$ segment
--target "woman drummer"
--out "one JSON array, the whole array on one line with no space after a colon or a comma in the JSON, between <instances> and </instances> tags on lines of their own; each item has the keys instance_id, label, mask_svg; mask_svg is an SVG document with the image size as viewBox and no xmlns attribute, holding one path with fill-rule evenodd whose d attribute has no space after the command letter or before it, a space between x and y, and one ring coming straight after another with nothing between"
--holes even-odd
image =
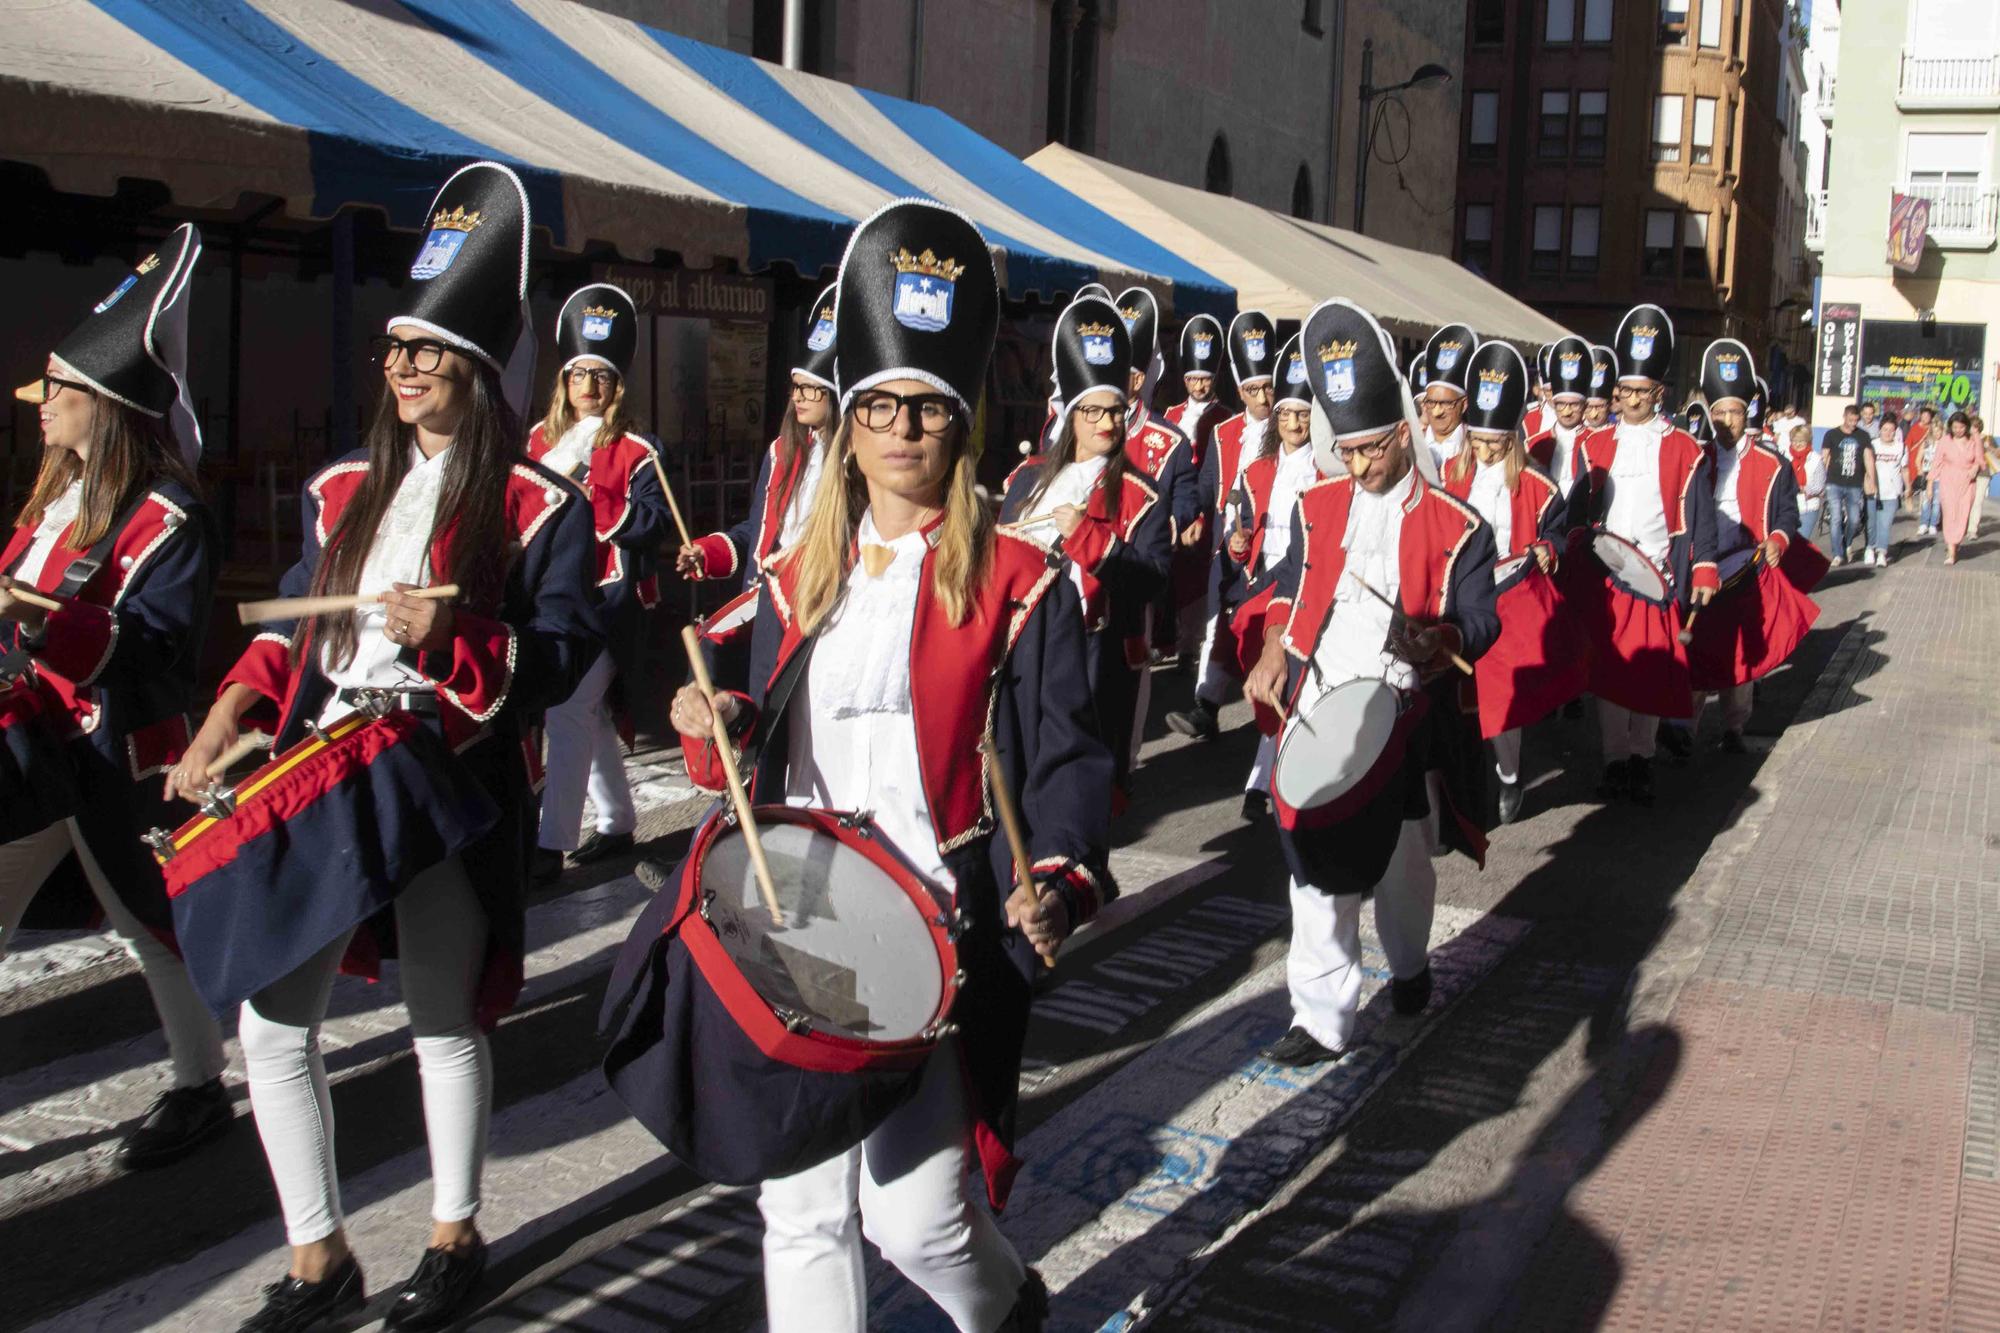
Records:
<instances>
[{"instance_id":1,"label":"woman drummer","mask_svg":"<svg viewBox=\"0 0 2000 1333\"><path fill-rule=\"evenodd\" d=\"M174 1081L120 1148L126 1165L151 1167L174 1160L226 1128L233 1118L220 1076L226 1064L220 1033L169 941L171 922L159 868L139 839L144 829L186 817L170 814L159 774L182 756L215 575L213 522L197 494L192 465L200 446L185 396L185 332L190 278L202 245L196 228L184 223L50 354L44 376L15 395L37 405L45 450L35 484L0 557L0 569L18 588L53 596L63 606L51 612L0 588L0 694L13 693L32 726L54 723L58 739L49 761L73 768L78 799L74 814L0 847L0 955L34 896L72 849L109 924L138 962L166 1032Z\"/></svg>"},{"instance_id":2,"label":"woman drummer","mask_svg":"<svg viewBox=\"0 0 2000 1333\"><path fill-rule=\"evenodd\" d=\"M685 578L697 581L740 577L743 589L759 581L762 562L775 551L791 546L800 539L825 470L826 442L834 424L834 367L835 355L834 288L828 287L813 304L801 360L791 369L789 409L758 473L749 514L732 528L700 537L679 549L675 568Z\"/></svg>"},{"instance_id":3,"label":"woman drummer","mask_svg":"<svg viewBox=\"0 0 2000 1333\"><path fill-rule=\"evenodd\" d=\"M1565 505L1557 485L1527 454L1519 428L1527 387L1526 363L1511 345L1498 340L1482 343L1473 356L1468 376L1471 393L1465 419L1470 447L1445 464L1441 479L1448 492L1471 505L1493 529L1501 570L1518 557L1529 558L1540 575L1521 598L1509 598L1517 580L1508 577L1500 587L1501 635L1478 664L1476 676L1483 730L1488 731L1499 788L1498 813L1501 824L1517 819L1523 798L1520 780L1521 726L1580 694L1586 673L1580 646L1547 578L1556 571Z\"/></svg>"},{"instance_id":4,"label":"woman drummer","mask_svg":"<svg viewBox=\"0 0 2000 1333\"><path fill-rule=\"evenodd\" d=\"M660 601L653 555L672 526L654 444L627 429L632 409L624 386L636 346L638 316L631 296L611 284L591 284L570 295L557 320L557 350L564 359L547 414L529 433L527 455L585 488L590 501L596 540L595 580L608 643L571 698L547 712L546 774L534 878L545 883L559 875L566 851L580 865L626 853L633 847L635 816L612 693L615 682L630 678L647 615ZM578 845L586 780L598 827Z\"/></svg>"},{"instance_id":5,"label":"woman drummer","mask_svg":"<svg viewBox=\"0 0 2000 1333\"><path fill-rule=\"evenodd\" d=\"M760 754L752 784L764 800L873 813L877 833L958 916L964 985L951 1019L963 1029L929 1055L913 1095L829 1160L762 1183L765 1291L773 1333L838 1333L867 1327L864 1235L964 1331L1040 1329L1047 1292L993 1223L1017 1165L1009 1151L1031 978L1070 930L1092 916L1110 889L1103 870L1112 755L1092 732L1079 595L1037 542L995 528L974 488L978 450L970 428L997 330L998 290L987 245L969 220L935 203L901 200L859 226L839 275L842 422L830 443L831 482L819 493L803 540L770 561L743 693L719 694L715 706ZM992 790L978 747L990 717L999 765L1020 795L1040 901L1019 890L1005 839L993 837ZM709 736L711 703L692 685L675 696L672 713L698 781L722 786ZM986 1200L967 1198L966 1175L983 1170ZM796 678L789 696L766 695L766 683Z\"/></svg>"},{"instance_id":6,"label":"woman drummer","mask_svg":"<svg viewBox=\"0 0 2000 1333\"><path fill-rule=\"evenodd\" d=\"M525 719L570 697L602 643L593 599L593 534L589 505L554 473L521 459L522 433L500 382L523 331L529 202L517 178L506 167L479 162L458 171L437 195L402 313L374 343L384 377L381 403L363 448L322 469L306 485L303 556L282 581L287 594L381 593L381 603L312 617L259 636L226 676L223 691L171 780L184 796L201 790L207 765L232 744L252 711L273 715L281 750L381 699L432 727L499 808L498 822L466 850L420 873L394 898L393 940L417 1058L433 1178L432 1227L423 1257L387 1315L389 1328L440 1329L466 1314L486 1262L475 1225L493 1082L486 1033L520 991L527 824L535 809L523 740ZM241 1007L239 1030L255 1115L292 1244L290 1267L244 1330L298 1329L357 1310L365 1301L362 1276L342 1226L329 1085L317 1037L344 954L363 967L391 943L375 921L281 943L312 950L305 964L273 970ZM300 920L338 921L322 882ZM421 584L458 584L455 600L413 597Z\"/></svg>"},{"instance_id":7,"label":"woman drummer","mask_svg":"<svg viewBox=\"0 0 2000 1333\"><path fill-rule=\"evenodd\" d=\"M1007 480L1000 519L1059 551L1082 598L1089 639L1090 685L1103 738L1115 757L1118 791L1124 792L1135 729L1139 677L1151 654L1145 631L1147 609L1168 576L1172 546L1169 510L1125 450L1132 342L1117 307L1092 295L1072 302L1059 319L1054 336L1054 358L1059 406L1048 454L1025 460Z\"/></svg>"}]
</instances>

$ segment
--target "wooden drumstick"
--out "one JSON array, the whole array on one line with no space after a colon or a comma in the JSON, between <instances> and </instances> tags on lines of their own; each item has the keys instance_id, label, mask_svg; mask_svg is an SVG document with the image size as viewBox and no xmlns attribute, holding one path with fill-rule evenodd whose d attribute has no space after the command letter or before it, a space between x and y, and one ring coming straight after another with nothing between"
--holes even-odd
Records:
<instances>
[{"instance_id":1,"label":"wooden drumstick","mask_svg":"<svg viewBox=\"0 0 2000 1333\"><path fill-rule=\"evenodd\" d=\"M999 760L997 749L990 734L978 747L991 761L990 769L995 800L1014 865L1017 885L1028 897L1031 903L1039 905L1042 895L1033 878L1032 865L1027 847L1025 834L1009 781ZM1045 968L1053 968L1056 964L1055 956L1046 954L1042 956Z\"/></svg>"},{"instance_id":2,"label":"wooden drumstick","mask_svg":"<svg viewBox=\"0 0 2000 1333\"><path fill-rule=\"evenodd\" d=\"M0 576L0 586L17 601L47 611L57 611L63 609L64 603L20 584L10 577Z\"/></svg>"},{"instance_id":3,"label":"wooden drumstick","mask_svg":"<svg viewBox=\"0 0 2000 1333\"><path fill-rule=\"evenodd\" d=\"M1703 608L1698 605L1691 609L1688 619L1677 634L1677 640L1683 647L1691 644L1693 637L1693 631L1700 613Z\"/></svg>"},{"instance_id":4,"label":"wooden drumstick","mask_svg":"<svg viewBox=\"0 0 2000 1333\"><path fill-rule=\"evenodd\" d=\"M683 627L682 638L696 682L710 706L711 718L710 735L724 769L730 796L748 850L759 889L775 926L782 929L785 923L748 794L741 777L733 744L727 734L727 727L716 704L716 693L701 651L699 632L691 623Z\"/></svg>"},{"instance_id":5,"label":"wooden drumstick","mask_svg":"<svg viewBox=\"0 0 2000 1333\"><path fill-rule=\"evenodd\" d=\"M1414 626L1415 622L1403 610L1387 597L1358 576L1350 572L1347 576L1352 578L1356 584L1391 610L1397 624L1401 626ZM1464 674L1469 676L1475 673L1473 666L1458 653L1447 650L1447 656L1454 666Z\"/></svg>"},{"instance_id":6,"label":"wooden drumstick","mask_svg":"<svg viewBox=\"0 0 2000 1333\"><path fill-rule=\"evenodd\" d=\"M358 609L383 602L385 593L366 593L282 598L242 603L238 606L239 622L243 624L265 623ZM424 600L452 598L459 594L460 586L454 583L408 591L405 595Z\"/></svg>"},{"instance_id":7,"label":"wooden drumstick","mask_svg":"<svg viewBox=\"0 0 2000 1333\"><path fill-rule=\"evenodd\" d=\"M272 737L264 733L252 731L244 734L207 767L207 776L212 779L219 779L238 763L260 750L266 750L272 745Z\"/></svg>"},{"instance_id":8,"label":"wooden drumstick","mask_svg":"<svg viewBox=\"0 0 2000 1333\"><path fill-rule=\"evenodd\" d=\"M657 453L649 455L658 480L681 538L683 546L690 546L694 544L677 503L674 493Z\"/></svg>"}]
</instances>

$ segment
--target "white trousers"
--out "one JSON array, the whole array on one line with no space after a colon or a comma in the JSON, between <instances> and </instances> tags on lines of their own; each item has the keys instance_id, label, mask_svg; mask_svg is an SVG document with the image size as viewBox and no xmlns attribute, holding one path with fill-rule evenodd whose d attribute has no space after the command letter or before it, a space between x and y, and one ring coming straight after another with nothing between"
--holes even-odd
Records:
<instances>
[{"instance_id":1,"label":"white trousers","mask_svg":"<svg viewBox=\"0 0 2000 1333\"><path fill-rule=\"evenodd\" d=\"M1754 702L1754 683L1746 683L1718 692L1700 692L1696 694L1694 716L1690 725L1691 731L1698 732L1704 714L1711 701L1720 694L1724 730L1740 733L1745 729L1752 713Z\"/></svg>"},{"instance_id":2,"label":"white trousers","mask_svg":"<svg viewBox=\"0 0 2000 1333\"><path fill-rule=\"evenodd\" d=\"M1652 758L1655 752L1659 718L1638 713L1600 698L1598 704L1602 752L1605 762L1622 761L1631 757Z\"/></svg>"},{"instance_id":3,"label":"white trousers","mask_svg":"<svg viewBox=\"0 0 2000 1333\"><path fill-rule=\"evenodd\" d=\"M1221 621L1226 610L1208 616L1202 640L1195 693L1198 698L1218 708L1224 703L1233 677L1221 664L1212 660Z\"/></svg>"},{"instance_id":4,"label":"white trousers","mask_svg":"<svg viewBox=\"0 0 2000 1333\"><path fill-rule=\"evenodd\" d=\"M1520 728L1513 728L1499 734L1490 741L1493 751L1496 775L1502 782L1513 783L1519 780L1522 745L1522 733Z\"/></svg>"},{"instance_id":5,"label":"white trousers","mask_svg":"<svg viewBox=\"0 0 2000 1333\"><path fill-rule=\"evenodd\" d=\"M1253 760L1253 764L1244 787L1245 792L1263 791L1268 794L1271 790L1277 743L1276 737L1261 736Z\"/></svg>"},{"instance_id":6,"label":"white trousers","mask_svg":"<svg viewBox=\"0 0 2000 1333\"><path fill-rule=\"evenodd\" d=\"M167 1039L175 1087L195 1087L217 1078L227 1066L218 1022L196 993L179 956L132 915L106 878L72 820L64 820L36 833L0 847L0 957L6 954L28 906L49 876L74 846L85 877L110 926L139 966Z\"/></svg>"},{"instance_id":7,"label":"white trousers","mask_svg":"<svg viewBox=\"0 0 2000 1333\"><path fill-rule=\"evenodd\" d=\"M931 1056L917 1092L859 1145L800 1173L764 1181L758 1198L766 1229L763 1247L768 1326L772 1333L864 1333L868 1326L862 1242L864 1236L908 1279L928 1295L963 1333L991 1333L1013 1309L1026 1274L1024 1264L966 1178L973 1167L971 1124L958 1049L947 1043Z\"/></svg>"},{"instance_id":8,"label":"white trousers","mask_svg":"<svg viewBox=\"0 0 2000 1333\"><path fill-rule=\"evenodd\" d=\"M433 1180L433 1218L441 1222L467 1219L478 1211L493 1080L487 1041L474 1019L474 1000L485 957L486 921L460 859L454 857L419 876L394 902L399 954L398 974L414 1037ZM289 1243L298 1246L327 1238L343 1226L334 1149L334 1120L319 1034L347 937L342 938L242 1005L239 1028L253 1110L280 1200Z\"/></svg>"},{"instance_id":9,"label":"white trousers","mask_svg":"<svg viewBox=\"0 0 2000 1333\"><path fill-rule=\"evenodd\" d=\"M1364 894L1328 894L1295 879L1290 884L1292 931L1287 960L1287 977L1294 1023L1326 1047L1341 1051L1353 1038L1363 981L1362 954L1359 925ZM1404 821L1389 865L1373 894L1376 928L1393 975L1404 980L1420 975L1428 965L1428 940L1435 909L1436 875L1428 853L1437 816L1435 808L1425 819Z\"/></svg>"},{"instance_id":10,"label":"white trousers","mask_svg":"<svg viewBox=\"0 0 2000 1333\"><path fill-rule=\"evenodd\" d=\"M596 811L598 832L627 834L635 830L636 816L624 765L624 753L607 695L616 671L609 652L603 652L592 664L570 698L546 712L546 772L538 846L567 852L578 847L585 788Z\"/></svg>"}]
</instances>

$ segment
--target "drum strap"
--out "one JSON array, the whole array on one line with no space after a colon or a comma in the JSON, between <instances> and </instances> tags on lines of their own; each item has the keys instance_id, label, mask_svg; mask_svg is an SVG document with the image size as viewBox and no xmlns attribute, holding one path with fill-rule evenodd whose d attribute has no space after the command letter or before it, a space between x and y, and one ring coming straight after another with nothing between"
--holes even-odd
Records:
<instances>
[{"instance_id":1,"label":"drum strap","mask_svg":"<svg viewBox=\"0 0 2000 1333\"><path fill-rule=\"evenodd\" d=\"M146 492L142 490L137 498L125 509L102 537L67 567L61 580L47 595L63 601L72 600L103 567L109 557L117 538L134 517L146 498ZM8 684L27 674L31 664L32 655L22 636L17 634L15 646L0 657L0 685Z\"/></svg>"},{"instance_id":2,"label":"drum strap","mask_svg":"<svg viewBox=\"0 0 2000 1333\"><path fill-rule=\"evenodd\" d=\"M807 667L818 641L816 634L807 639L767 691L763 717L757 731L757 739L745 748L741 767L746 775L754 778L764 745L775 732L777 724L783 715L795 690ZM782 801L782 793L776 799Z\"/></svg>"}]
</instances>

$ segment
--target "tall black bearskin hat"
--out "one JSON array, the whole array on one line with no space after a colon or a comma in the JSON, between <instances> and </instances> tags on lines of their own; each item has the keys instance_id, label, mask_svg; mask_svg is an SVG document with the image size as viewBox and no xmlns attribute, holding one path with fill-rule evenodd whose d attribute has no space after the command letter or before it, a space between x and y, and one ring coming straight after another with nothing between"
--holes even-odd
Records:
<instances>
[{"instance_id":1,"label":"tall black bearskin hat","mask_svg":"<svg viewBox=\"0 0 2000 1333\"><path fill-rule=\"evenodd\" d=\"M1235 380L1239 388L1272 378L1278 345L1273 321L1263 311L1253 309L1239 312L1230 323L1227 336L1228 351Z\"/></svg>"},{"instance_id":2,"label":"tall black bearskin hat","mask_svg":"<svg viewBox=\"0 0 2000 1333\"><path fill-rule=\"evenodd\" d=\"M1310 406L1312 402L1307 364L1302 347L1302 335L1294 334L1280 350L1273 382L1273 408L1287 401L1303 406Z\"/></svg>"},{"instance_id":3,"label":"tall black bearskin hat","mask_svg":"<svg viewBox=\"0 0 2000 1333\"><path fill-rule=\"evenodd\" d=\"M1108 302L1114 302L1114 297L1110 290L1104 284L1096 282L1088 282L1079 287L1073 296L1073 300L1082 298L1086 296L1096 296Z\"/></svg>"},{"instance_id":4,"label":"tall black bearskin hat","mask_svg":"<svg viewBox=\"0 0 2000 1333\"><path fill-rule=\"evenodd\" d=\"M1324 414L1334 442L1376 435L1406 421L1407 398L1402 377L1397 372L1392 341L1368 312L1346 300L1324 301L1309 314L1299 336L1309 387L1314 401Z\"/></svg>"},{"instance_id":5,"label":"tall black bearskin hat","mask_svg":"<svg viewBox=\"0 0 2000 1333\"><path fill-rule=\"evenodd\" d=\"M984 385L996 339L1001 301L990 249L976 226L963 213L930 200L904 199L890 203L855 227L836 282L836 379L843 412L857 393L892 379L915 379L955 398L968 419L973 415Z\"/></svg>"},{"instance_id":6,"label":"tall black bearskin hat","mask_svg":"<svg viewBox=\"0 0 2000 1333\"><path fill-rule=\"evenodd\" d=\"M1131 335L1134 364L1142 369L1158 351L1158 336L1160 314L1157 300L1151 291L1143 287L1133 286L1120 293L1114 302Z\"/></svg>"},{"instance_id":7,"label":"tall black bearskin hat","mask_svg":"<svg viewBox=\"0 0 2000 1333\"><path fill-rule=\"evenodd\" d=\"M1550 376L1545 382L1551 384L1554 398L1580 400L1588 396L1592 365L1590 346L1581 338L1570 336L1553 345L1549 357Z\"/></svg>"},{"instance_id":8,"label":"tall black bearskin hat","mask_svg":"<svg viewBox=\"0 0 2000 1333\"><path fill-rule=\"evenodd\" d=\"M530 210L525 188L512 170L495 162L477 162L460 169L441 186L428 213L428 230L410 270L411 285L404 290L403 312L389 318L387 328L412 324L501 371L507 371L523 332L528 273Z\"/></svg>"},{"instance_id":9,"label":"tall black bearskin hat","mask_svg":"<svg viewBox=\"0 0 2000 1333\"><path fill-rule=\"evenodd\" d=\"M1196 314L1182 328L1179 344L1180 371L1183 375L1194 374L1218 375L1225 358L1225 341L1222 328L1214 317L1204 314Z\"/></svg>"},{"instance_id":10,"label":"tall black bearskin hat","mask_svg":"<svg viewBox=\"0 0 2000 1333\"><path fill-rule=\"evenodd\" d=\"M1420 352L1410 362L1407 371L1407 380L1410 392L1413 397L1420 398L1428 382L1428 374L1426 356Z\"/></svg>"},{"instance_id":11,"label":"tall black bearskin hat","mask_svg":"<svg viewBox=\"0 0 2000 1333\"><path fill-rule=\"evenodd\" d=\"M1754 363L1748 348L1736 338L1723 338L1712 341L1703 352L1699 380L1700 391L1711 407L1726 400L1736 400L1747 408L1756 395L1757 383Z\"/></svg>"},{"instance_id":12,"label":"tall black bearskin hat","mask_svg":"<svg viewBox=\"0 0 2000 1333\"><path fill-rule=\"evenodd\" d=\"M1132 341L1116 307L1104 299L1089 295L1073 301L1059 317L1053 336L1052 357L1059 404L1055 429L1059 432L1080 397L1098 390L1114 390L1121 404L1129 399L1129 375L1133 353Z\"/></svg>"},{"instance_id":13,"label":"tall black bearskin hat","mask_svg":"<svg viewBox=\"0 0 2000 1333\"><path fill-rule=\"evenodd\" d=\"M580 361L593 360L608 366L622 378L628 375L636 352L638 317L635 303L628 293L615 285L599 283L580 288L567 299L558 316L556 339L563 374Z\"/></svg>"},{"instance_id":14,"label":"tall black bearskin hat","mask_svg":"<svg viewBox=\"0 0 2000 1333\"><path fill-rule=\"evenodd\" d=\"M1468 377L1471 387L1464 423L1468 431L1510 433L1518 431L1524 414L1529 388L1527 367L1519 352L1509 343L1497 339L1480 344L1472 357ZM1551 361L1559 371L1562 345L1558 344L1556 357Z\"/></svg>"},{"instance_id":15,"label":"tall black bearskin hat","mask_svg":"<svg viewBox=\"0 0 2000 1333\"><path fill-rule=\"evenodd\" d=\"M1437 329L1427 342L1425 350L1426 389L1432 385L1443 385L1463 394L1468 391L1468 370L1471 356L1480 341L1470 326L1455 322Z\"/></svg>"},{"instance_id":16,"label":"tall black bearskin hat","mask_svg":"<svg viewBox=\"0 0 2000 1333\"><path fill-rule=\"evenodd\" d=\"M835 308L837 284L828 286L814 301L809 310L804 350L799 362L791 367L791 372L832 390L835 382L836 336Z\"/></svg>"},{"instance_id":17,"label":"tall black bearskin hat","mask_svg":"<svg viewBox=\"0 0 2000 1333\"><path fill-rule=\"evenodd\" d=\"M1661 307L1651 304L1641 304L1631 309L1620 322L1613 347L1621 367L1620 382L1654 384L1664 384L1670 375L1674 357L1674 333L1670 318Z\"/></svg>"},{"instance_id":18,"label":"tall black bearskin hat","mask_svg":"<svg viewBox=\"0 0 2000 1333\"><path fill-rule=\"evenodd\" d=\"M1609 347L1593 344L1590 349L1591 357L1591 368L1586 400L1609 401L1612 389L1619 379L1619 365L1617 356Z\"/></svg>"}]
</instances>

